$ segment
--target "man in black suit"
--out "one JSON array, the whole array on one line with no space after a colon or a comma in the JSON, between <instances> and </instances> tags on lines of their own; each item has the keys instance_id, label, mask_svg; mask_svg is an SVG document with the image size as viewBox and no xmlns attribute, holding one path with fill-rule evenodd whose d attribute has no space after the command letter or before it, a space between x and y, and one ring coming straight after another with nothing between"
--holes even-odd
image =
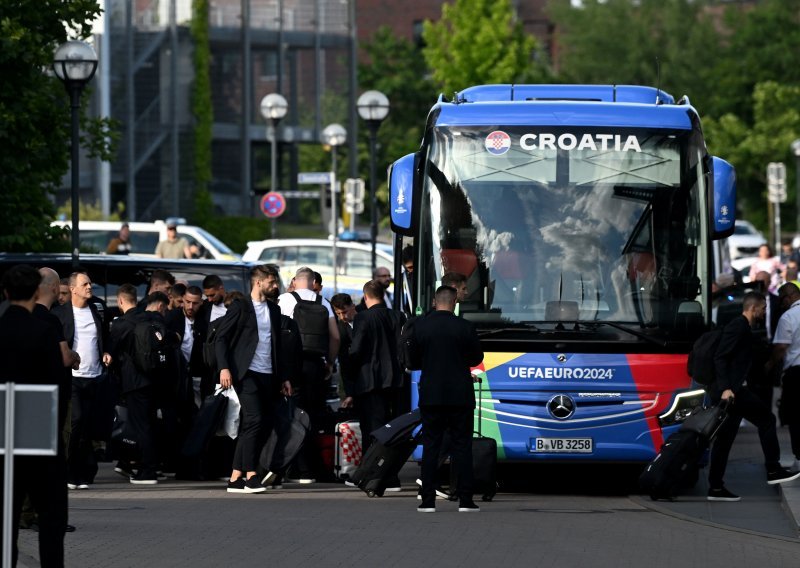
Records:
<instances>
[{"instance_id":1,"label":"man in black suit","mask_svg":"<svg viewBox=\"0 0 800 568\"><path fill-rule=\"evenodd\" d=\"M41 278L39 272L31 266L17 265L5 273L2 284L10 304L0 319L0 374L0 381L21 384L57 385L64 368L56 334L47 324L32 315ZM11 523L12 529L12 565L16 565L18 528L23 497L26 491L38 515L40 563L44 567L64 567L64 539L67 517L67 498L63 477L57 474L62 468L63 455L51 456L18 456L14 458L14 488ZM4 479L4 466L0 471L0 480Z\"/></svg>"},{"instance_id":2,"label":"man in black suit","mask_svg":"<svg viewBox=\"0 0 800 568\"><path fill-rule=\"evenodd\" d=\"M359 417L363 436L362 447L365 454L370 444L370 433L385 424L398 415L399 398L404 378L403 370L400 366L397 347L404 319L402 312L388 309L383 301L384 289L379 283L373 280L366 283L363 287L364 298L367 309L355 315L353 327L353 338L349 352L355 373L344 377L346 398L344 403L355 400L355 409Z\"/></svg>"},{"instance_id":3,"label":"man in black suit","mask_svg":"<svg viewBox=\"0 0 800 568\"><path fill-rule=\"evenodd\" d=\"M250 298L233 302L218 329L215 347L221 386L225 389L234 387L241 404L241 420L233 462L233 467L227 491L237 493L257 493L265 491L256 475L259 453L273 426L272 405L279 395L291 396L292 390L291 384L287 379L281 348L281 312L279 307L266 299L274 287L274 272L263 266L256 266L251 271L250 277L251 289Z\"/></svg>"},{"instance_id":4,"label":"man in black suit","mask_svg":"<svg viewBox=\"0 0 800 568\"><path fill-rule=\"evenodd\" d=\"M157 385L165 381L167 372L162 371L146 372L136 366L137 351L140 347L137 343L136 337L138 324L158 323L165 330L163 315L169 304L169 297L162 292L155 292L144 298L145 311L140 313L133 309L127 299L122 303L126 310L122 317L116 319L112 327L110 344L114 347L112 354L120 370L121 388L128 410L128 420L133 434L139 445L140 460L137 473L125 468L122 461L114 470L123 475L128 475L130 483L137 485L156 485L158 461L154 433L157 411ZM123 285L119 291L128 294Z\"/></svg>"},{"instance_id":5,"label":"man in black suit","mask_svg":"<svg viewBox=\"0 0 800 568\"><path fill-rule=\"evenodd\" d=\"M727 401L729 417L721 426L711 448L709 463L709 501L739 501L740 497L725 488L723 479L730 450L738 432L740 422L743 417L757 427L764 457L768 484L783 483L800 477L800 473L793 474L781 466L779 442L777 437L775 417L768 406L748 389L743 387L750 374L753 361L753 347L755 339L750 328L763 321L766 308L765 296L758 292L749 292L743 297L742 314L731 320L723 329L722 336L714 355L715 381L707 388L712 403L717 404L721 401Z\"/></svg>"},{"instance_id":6,"label":"man in black suit","mask_svg":"<svg viewBox=\"0 0 800 568\"><path fill-rule=\"evenodd\" d=\"M435 293L434 310L415 321L414 341L421 370L419 401L423 427L422 491L422 502L418 508L420 512L435 512L436 472L445 432L449 433L453 467L458 468L458 484L456 491L459 501L459 512L479 512L472 498L472 438L474 409L476 405L471 370L483 360L483 352L473 323L453 315L458 292L450 286L440 286Z\"/></svg>"},{"instance_id":7,"label":"man in black suit","mask_svg":"<svg viewBox=\"0 0 800 568\"><path fill-rule=\"evenodd\" d=\"M92 281L85 272L73 272L69 278L71 295L70 302L54 308L53 312L61 321L66 341L70 348L80 355L80 367L72 372L72 400L71 433L67 452L68 468L68 488L73 489L87 489L98 469L92 452L91 433L92 413L96 411L96 400L98 388L105 375L104 366L111 364L111 357L104 349L104 326L99 312L92 301Z\"/></svg>"},{"instance_id":8,"label":"man in black suit","mask_svg":"<svg viewBox=\"0 0 800 568\"><path fill-rule=\"evenodd\" d=\"M350 295L345 293L339 293L331 297L330 303L337 318L336 322L340 337L339 353L337 358L340 376L339 393L342 400L341 407L348 408L352 406L352 397L347 395L346 384L357 371L353 364L349 353L353 338L353 323L357 313L355 305Z\"/></svg>"}]
</instances>

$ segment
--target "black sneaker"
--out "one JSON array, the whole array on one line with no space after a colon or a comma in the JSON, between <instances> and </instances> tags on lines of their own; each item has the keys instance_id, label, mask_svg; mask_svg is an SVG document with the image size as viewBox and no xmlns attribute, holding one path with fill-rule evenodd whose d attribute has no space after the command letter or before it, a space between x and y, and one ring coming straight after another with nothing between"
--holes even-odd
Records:
<instances>
[{"instance_id":1,"label":"black sneaker","mask_svg":"<svg viewBox=\"0 0 800 568\"><path fill-rule=\"evenodd\" d=\"M135 471L129 462L123 461L118 461L114 469L115 472L125 477L129 478L135 475Z\"/></svg>"},{"instance_id":2,"label":"black sneaker","mask_svg":"<svg viewBox=\"0 0 800 568\"><path fill-rule=\"evenodd\" d=\"M158 484L158 479L156 473L148 474L140 471L139 473L130 477L130 483L137 485L154 485Z\"/></svg>"},{"instance_id":3,"label":"black sneaker","mask_svg":"<svg viewBox=\"0 0 800 568\"><path fill-rule=\"evenodd\" d=\"M741 497L731 492L724 487L719 489L709 489L707 499L709 501L737 502L741 500Z\"/></svg>"},{"instance_id":4,"label":"black sneaker","mask_svg":"<svg viewBox=\"0 0 800 568\"><path fill-rule=\"evenodd\" d=\"M418 506L417 511L421 513L436 513L435 500L423 500L423 502Z\"/></svg>"},{"instance_id":5,"label":"black sneaker","mask_svg":"<svg viewBox=\"0 0 800 568\"><path fill-rule=\"evenodd\" d=\"M452 500L451 495L442 487L440 486L435 489L436 498L443 500ZM416 485L420 488L418 491L418 499L422 499L421 495L421 491L422 483L421 479L417 478L416 481Z\"/></svg>"},{"instance_id":6,"label":"black sneaker","mask_svg":"<svg viewBox=\"0 0 800 568\"><path fill-rule=\"evenodd\" d=\"M244 493L260 493L266 491L266 487L262 486L258 479L258 478L255 474L245 481L244 486Z\"/></svg>"},{"instance_id":7,"label":"black sneaker","mask_svg":"<svg viewBox=\"0 0 800 568\"><path fill-rule=\"evenodd\" d=\"M774 471L767 473L767 483L771 485L788 482L800 478L800 471L796 472L792 472L782 467L781 467Z\"/></svg>"},{"instance_id":8,"label":"black sneaker","mask_svg":"<svg viewBox=\"0 0 800 568\"><path fill-rule=\"evenodd\" d=\"M468 501L462 501L459 505L458 512L463 513L476 513L481 511L478 505L473 502L475 501L470 500Z\"/></svg>"},{"instance_id":9,"label":"black sneaker","mask_svg":"<svg viewBox=\"0 0 800 568\"><path fill-rule=\"evenodd\" d=\"M276 481L278 476L276 472L269 471L264 477L261 482L262 485L267 486L274 485Z\"/></svg>"},{"instance_id":10,"label":"black sneaker","mask_svg":"<svg viewBox=\"0 0 800 568\"><path fill-rule=\"evenodd\" d=\"M245 479L241 477L234 481L228 481L227 488L227 492L232 493L245 493Z\"/></svg>"}]
</instances>

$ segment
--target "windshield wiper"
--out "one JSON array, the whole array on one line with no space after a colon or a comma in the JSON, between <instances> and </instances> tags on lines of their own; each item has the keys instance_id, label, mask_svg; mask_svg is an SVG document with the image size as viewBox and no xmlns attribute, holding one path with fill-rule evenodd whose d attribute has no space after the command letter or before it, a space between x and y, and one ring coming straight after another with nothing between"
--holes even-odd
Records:
<instances>
[{"instance_id":1,"label":"windshield wiper","mask_svg":"<svg viewBox=\"0 0 800 568\"><path fill-rule=\"evenodd\" d=\"M541 331L532 324L520 324L518 325L513 325L482 331L478 333L478 337L485 337L510 332L516 332L521 331L536 334Z\"/></svg>"},{"instance_id":2,"label":"windshield wiper","mask_svg":"<svg viewBox=\"0 0 800 568\"><path fill-rule=\"evenodd\" d=\"M668 342L657 339L648 335L629 326L626 326L615 322L594 320L590 324L603 325L615 328L630 334L638 338L662 347L666 346Z\"/></svg>"}]
</instances>

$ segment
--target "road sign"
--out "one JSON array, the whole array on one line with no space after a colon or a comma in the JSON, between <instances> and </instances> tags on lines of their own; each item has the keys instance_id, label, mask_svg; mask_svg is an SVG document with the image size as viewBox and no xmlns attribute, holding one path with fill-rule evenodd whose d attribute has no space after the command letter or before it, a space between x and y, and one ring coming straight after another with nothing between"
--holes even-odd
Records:
<instances>
[{"instance_id":1,"label":"road sign","mask_svg":"<svg viewBox=\"0 0 800 568\"><path fill-rule=\"evenodd\" d=\"M770 162L767 167L767 180L768 198L771 203L784 203L787 201L786 182L786 169L785 164L778 162Z\"/></svg>"},{"instance_id":2,"label":"road sign","mask_svg":"<svg viewBox=\"0 0 800 568\"><path fill-rule=\"evenodd\" d=\"M364 202L360 201L351 203L346 201L344 205L344 209L346 213L353 214L359 214L364 212Z\"/></svg>"},{"instance_id":3,"label":"road sign","mask_svg":"<svg viewBox=\"0 0 800 568\"><path fill-rule=\"evenodd\" d=\"M302 172L298 174L298 184L331 184L331 172Z\"/></svg>"},{"instance_id":4,"label":"road sign","mask_svg":"<svg viewBox=\"0 0 800 568\"><path fill-rule=\"evenodd\" d=\"M320 197L320 193L318 190L306 191L298 191L290 190L281 192L284 198L289 199L309 199L314 198L318 199Z\"/></svg>"},{"instance_id":5,"label":"road sign","mask_svg":"<svg viewBox=\"0 0 800 568\"><path fill-rule=\"evenodd\" d=\"M348 178L345 182L345 200L354 203L364 200L365 192L365 183L363 179L359 178Z\"/></svg>"},{"instance_id":6,"label":"road sign","mask_svg":"<svg viewBox=\"0 0 800 568\"><path fill-rule=\"evenodd\" d=\"M280 216L285 212L286 206L285 198L278 192L268 192L260 199L260 209L265 216L269 218L276 218Z\"/></svg>"}]
</instances>

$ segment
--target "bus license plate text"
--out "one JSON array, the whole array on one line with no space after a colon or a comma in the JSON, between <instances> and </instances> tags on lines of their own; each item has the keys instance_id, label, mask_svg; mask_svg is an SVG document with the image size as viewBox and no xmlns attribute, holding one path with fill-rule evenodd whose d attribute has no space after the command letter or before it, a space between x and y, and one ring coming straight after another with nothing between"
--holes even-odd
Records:
<instances>
[{"instance_id":1,"label":"bus license plate text","mask_svg":"<svg viewBox=\"0 0 800 568\"><path fill-rule=\"evenodd\" d=\"M592 438L535 438L532 446L533 452L548 453L591 453L593 450Z\"/></svg>"}]
</instances>

